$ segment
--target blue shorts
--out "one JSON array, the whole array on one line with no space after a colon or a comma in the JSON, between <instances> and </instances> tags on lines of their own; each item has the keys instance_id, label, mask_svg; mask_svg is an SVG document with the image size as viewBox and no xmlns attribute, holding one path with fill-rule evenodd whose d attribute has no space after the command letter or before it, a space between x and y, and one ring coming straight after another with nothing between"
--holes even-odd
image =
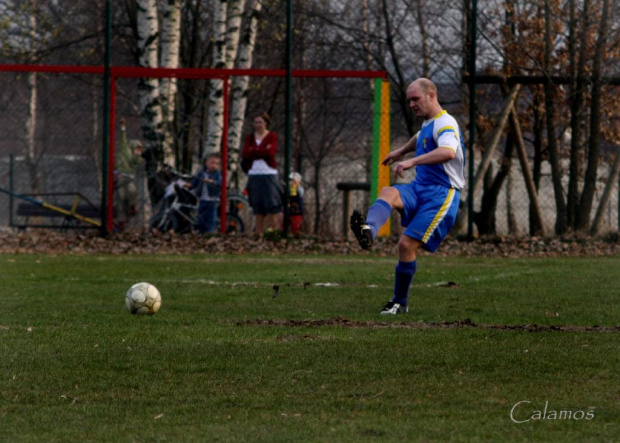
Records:
<instances>
[{"instance_id":1,"label":"blue shorts","mask_svg":"<svg viewBox=\"0 0 620 443\"><path fill-rule=\"evenodd\" d=\"M424 249L430 252L434 252L449 232L455 222L460 202L460 190L439 185L421 185L412 181L412 183L392 186L399 191L404 208L401 212L401 225L406 228L404 234L422 242Z\"/></svg>"}]
</instances>

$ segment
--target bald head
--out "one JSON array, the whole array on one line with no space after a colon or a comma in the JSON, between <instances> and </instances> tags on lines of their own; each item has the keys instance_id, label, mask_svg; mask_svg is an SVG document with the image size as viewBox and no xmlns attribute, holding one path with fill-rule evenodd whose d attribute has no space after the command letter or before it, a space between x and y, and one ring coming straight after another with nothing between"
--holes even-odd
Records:
<instances>
[{"instance_id":1,"label":"bald head","mask_svg":"<svg viewBox=\"0 0 620 443\"><path fill-rule=\"evenodd\" d=\"M439 113L442 109L438 102L437 93L437 89L434 83L430 80L426 78L418 78L409 85L407 89L407 96L410 106L417 116L426 119L430 119Z\"/></svg>"},{"instance_id":2,"label":"bald head","mask_svg":"<svg viewBox=\"0 0 620 443\"><path fill-rule=\"evenodd\" d=\"M419 78L412 82L412 85L415 84L426 94L433 92L437 97L437 88L435 84L430 80L426 78Z\"/></svg>"}]
</instances>

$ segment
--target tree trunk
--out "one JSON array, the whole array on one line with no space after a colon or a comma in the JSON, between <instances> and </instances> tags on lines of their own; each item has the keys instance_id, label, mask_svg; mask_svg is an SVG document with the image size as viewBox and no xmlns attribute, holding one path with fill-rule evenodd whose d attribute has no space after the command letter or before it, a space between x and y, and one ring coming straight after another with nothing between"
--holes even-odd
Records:
<instances>
[{"instance_id":1,"label":"tree trunk","mask_svg":"<svg viewBox=\"0 0 620 443\"><path fill-rule=\"evenodd\" d=\"M532 179L536 195L538 193L542 174L543 152L544 122L543 117L539 111L540 107L535 105L533 111L533 146L534 150L533 169ZM529 231L531 235L535 235L538 233L543 231L543 224L544 220L538 221L537 213L541 209L536 207L534 201L530 200L529 211ZM538 88L536 88L534 92L536 97L539 93Z\"/></svg>"},{"instance_id":2,"label":"tree trunk","mask_svg":"<svg viewBox=\"0 0 620 443\"><path fill-rule=\"evenodd\" d=\"M504 106L490 143L485 151L474 179L473 189L474 195L484 179L485 184L481 202L481 207L480 212L474 214L474 219L480 235L492 235L496 233L496 215L497 199L506 178L510 170L514 146L513 131L509 132L506 141L500 169L493 180L492 176L491 161L497 145L502 135L514 103L520 91L520 85L515 85L509 93L506 86L501 89L505 95L504 100Z\"/></svg>"},{"instance_id":3,"label":"tree trunk","mask_svg":"<svg viewBox=\"0 0 620 443\"><path fill-rule=\"evenodd\" d=\"M517 220L515 215L513 203L512 203L514 191L514 183L513 178L514 174L512 168L511 168L508 173L506 181L506 208L507 228L509 233L515 236L519 234L519 230Z\"/></svg>"},{"instance_id":4,"label":"tree trunk","mask_svg":"<svg viewBox=\"0 0 620 443\"><path fill-rule=\"evenodd\" d=\"M424 0L416 0L416 13L417 23L419 27L420 31L420 36L422 47L422 76L426 78L430 78L430 57L428 41L428 33L426 29L424 11L423 13Z\"/></svg>"},{"instance_id":5,"label":"tree trunk","mask_svg":"<svg viewBox=\"0 0 620 443\"><path fill-rule=\"evenodd\" d=\"M596 235L600 233L604 212L609 202L611 195L611 193L617 183L620 170L620 148L617 153L613 164L610 169L609 175L603 193L590 231L592 235Z\"/></svg>"},{"instance_id":6,"label":"tree trunk","mask_svg":"<svg viewBox=\"0 0 620 443\"><path fill-rule=\"evenodd\" d=\"M145 150L145 166L152 205L157 203L156 186L156 177L158 163L162 162L164 158L162 144L162 116L159 92L159 83L157 79L145 78L140 78L138 82L139 103L142 123L142 131ZM141 67L156 68L158 61L158 52L159 29L157 17L157 0L137 0L137 42L138 62Z\"/></svg>"},{"instance_id":7,"label":"tree trunk","mask_svg":"<svg viewBox=\"0 0 620 443\"><path fill-rule=\"evenodd\" d=\"M179 55L181 35L181 0L160 0L160 6L162 14L161 47L161 59L160 66L164 68L179 68ZM160 96L162 113L164 136L163 142L164 158L165 163L175 165L178 169L174 132L174 118L176 105L177 85L177 78L163 78L160 82Z\"/></svg>"},{"instance_id":8,"label":"tree trunk","mask_svg":"<svg viewBox=\"0 0 620 443\"><path fill-rule=\"evenodd\" d=\"M471 0L463 0L462 3L461 34L463 37L461 50L463 54L461 68L461 72L468 73L470 68L471 42L470 28L471 12ZM467 231L468 211L468 193L465 189L461 195L460 208L458 212L456 221L453 228L453 232L460 233ZM461 108L463 117L469 119L469 114L468 110L471 105L469 102L469 92L473 85L466 82L461 82L460 95L462 106ZM468 148L471 144L469 131L462 131L467 138L465 141L467 164L470 160L469 156L470 152ZM470 165L466 164L466 170L468 171ZM466 121L467 128L471 122ZM466 179L469 185L469 176ZM471 151L474 152L473 145Z\"/></svg>"},{"instance_id":9,"label":"tree trunk","mask_svg":"<svg viewBox=\"0 0 620 443\"><path fill-rule=\"evenodd\" d=\"M241 26L246 0L229 0L229 4L227 14L226 26L225 53L225 67L229 69L233 67L236 60L241 32Z\"/></svg>"},{"instance_id":10,"label":"tree trunk","mask_svg":"<svg viewBox=\"0 0 620 443\"><path fill-rule=\"evenodd\" d=\"M398 95L398 102L406 122L407 128L411 137L414 133L414 119L408 104L408 100L406 96L406 88L408 87L408 83L405 79L398 55L392 32L392 28L389 9L388 10L387 0L381 0L382 11L382 15L385 25L386 41L389 53L393 63L397 78L397 87L396 91Z\"/></svg>"},{"instance_id":11,"label":"tree trunk","mask_svg":"<svg viewBox=\"0 0 620 443\"><path fill-rule=\"evenodd\" d=\"M585 80L586 50L590 42L584 37L588 34L589 20L589 0L584 0L583 11L581 15L582 24L581 33L581 46L576 61L575 54L577 43L576 14L574 0L570 1L570 18L569 41L570 72L573 76L571 87L570 106L571 115L570 119L571 139L569 177L567 200L567 222L569 227L574 229L577 216L579 199L579 184L582 168L582 155L583 133L582 128L584 103L587 86Z\"/></svg>"},{"instance_id":12,"label":"tree trunk","mask_svg":"<svg viewBox=\"0 0 620 443\"><path fill-rule=\"evenodd\" d=\"M492 168L489 167L485 176L485 181L487 181L482 199L480 212L474 214L474 219L480 235L492 235L496 234L496 216L497 200L501 189L511 169L512 158L514 147L514 140L512 134L509 133L506 141L504 153L500 167L500 169L494 179L491 179L492 175Z\"/></svg>"},{"instance_id":13,"label":"tree trunk","mask_svg":"<svg viewBox=\"0 0 620 443\"><path fill-rule=\"evenodd\" d=\"M36 140L35 136L37 121L37 100L38 90L37 73L31 71L28 75L29 104L25 127L26 138L25 160L29 173L31 193L37 193L41 192L37 163Z\"/></svg>"},{"instance_id":14,"label":"tree trunk","mask_svg":"<svg viewBox=\"0 0 620 443\"><path fill-rule=\"evenodd\" d=\"M494 152L503 132L511 110L520 90L521 85L516 84L505 99L503 107L499 120L496 124L496 128L491 141L484 153L473 181L473 192L474 196L482 183L483 178L490 163Z\"/></svg>"},{"instance_id":15,"label":"tree trunk","mask_svg":"<svg viewBox=\"0 0 620 443\"><path fill-rule=\"evenodd\" d=\"M223 123L223 81L218 79L210 80L210 86L208 102L208 110L205 147L203 153L203 157L213 152L220 152L221 147ZM214 43L213 52L213 68L225 68L226 64L226 34L227 12L227 0L214 0L214 24L213 39Z\"/></svg>"},{"instance_id":16,"label":"tree trunk","mask_svg":"<svg viewBox=\"0 0 620 443\"><path fill-rule=\"evenodd\" d=\"M38 80L37 73L31 71L28 75L28 91L29 95L27 116L25 126L25 161L28 169L30 185L32 194L41 192L40 185L40 179L37 165L36 138L37 114ZM34 51L34 42L36 41L38 29L37 13L38 7L38 0L34 0L29 17L30 51ZM31 60L32 63L37 60Z\"/></svg>"},{"instance_id":17,"label":"tree trunk","mask_svg":"<svg viewBox=\"0 0 620 443\"><path fill-rule=\"evenodd\" d=\"M100 99L101 88L101 84L95 84L90 87L92 106L92 140L95 141L92 145L91 154L92 152L93 162L97 171L102 171L102 153L101 144L96 141L101 140L101 129L99 125L101 120L100 107L101 97ZM99 194L101 193L103 184L102 181L102 173L97 173L97 182Z\"/></svg>"},{"instance_id":18,"label":"tree trunk","mask_svg":"<svg viewBox=\"0 0 620 443\"><path fill-rule=\"evenodd\" d=\"M202 113L198 111L203 101L199 97L199 92L202 82L196 81L182 82L180 103L182 111L178 118L181 122L182 128L182 155L181 168L184 173L191 173L194 154L196 148L201 148L203 144L203 139L197 145L195 141L196 125L191 115L198 114L202 117ZM181 64L187 67L199 67L201 64L199 58L199 54L201 43L200 35L203 31L199 23L199 19L202 15L203 7L203 3L201 0L191 1L186 3L188 10L184 31L186 33L188 42L183 53L184 58ZM199 123L197 128L202 129L202 127Z\"/></svg>"},{"instance_id":19,"label":"tree trunk","mask_svg":"<svg viewBox=\"0 0 620 443\"><path fill-rule=\"evenodd\" d=\"M238 171L239 154L241 145L243 128L247 103L247 96L249 84L249 77L245 76L236 76L232 79L231 86L231 105L229 135L229 141L230 163L234 182ZM250 9L244 30L240 40L237 61L237 67L243 69L252 67L253 53L256 41L257 29L262 4L260 0L255 0Z\"/></svg>"},{"instance_id":20,"label":"tree trunk","mask_svg":"<svg viewBox=\"0 0 620 443\"><path fill-rule=\"evenodd\" d=\"M523 174L523 176L529 198L531 211L530 216L534 218L536 222L532 225L538 227L534 234L544 234L544 222L538 199L537 189L529 169L529 165L527 159L526 149L517 113L514 105L511 111L511 127L514 134L517 147L517 151L518 157Z\"/></svg>"},{"instance_id":21,"label":"tree trunk","mask_svg":"<svg viewBox=\"0 0 620 443\"><path fill-rule=\"evenodd\" d=\"M588 229L596 185L599 157L601 114L602 65L606 47L609 10L610 4L614 0L603 0L601 15L601 20L595 50L592 74L592 86L590 120L590 136L587 167L584 180L585 181L579 204L579 210L577 214L575 229L580 231Z\"/></svg>"},{"instance_id":22,"label":"tree trunk","mask_svg":"<svg viewBox=\"0 0 620 443\"><path fill-rule=\"evenodd\" d=\"M554 85L551 79L553 74L552 61L552 18L549 2L548 0L544 2L545 20L545 62L544 66L546 79L544 86L545 98L547 141L551 167L556 207L556 219L555 230L556 234L562 234L566 232L567 228L566 205L563 192L562 183L562 173L559 156L555 126L555 120Z\"/></svg>"},{"instance_id":23,"label":"tree trunk","mask_svg":"<svg viewBox=\"0 0 620 443\"><path fill-rule=\"evenodd\" d=\"M364 50L366 57L366 70L373 70L373 59L370 41L371 41L370 35L369 18L368 20L369 13L369 9L368 0L362 0L361 6L362 22L363 37L362 46ZM374 88L374 79L370 79L370 85L372 91Z\"/></svg>"}]
</instances>

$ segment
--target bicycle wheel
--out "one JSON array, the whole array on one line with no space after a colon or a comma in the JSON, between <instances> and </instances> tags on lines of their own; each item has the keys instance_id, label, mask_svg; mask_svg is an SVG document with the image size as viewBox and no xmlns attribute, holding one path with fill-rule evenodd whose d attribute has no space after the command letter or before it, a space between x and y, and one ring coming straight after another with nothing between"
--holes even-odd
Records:
<instances>
[{"instance_id":1,"label":"bicycle wheel","mask_svg":"<svg viewBox=\"0 0 620 443\"><path fill-rule=\"evenodd\" d=\"M240 193L233 192L228 195L228 207L227 213L231 214L237 217L242 222L245 232L246 228L250 232L252 231L254 218L251 207L250 207L248 198Z\"/></svg>"},{"instance_id":2,"label":"bicycle wheel","mask_svg":"<svg viewBox=\"0 0 620 443\"><path fill-rule=\"evenodd\" d=\"M228 213L226 214L227 220L226 233L228 234L235 235L244 234L244 224L242 219L234 214Z\"/></svg>"},{"instance_id":3,"label":"bicycle wheel","mask_svg":"<svg viewBox=\"0 0 620 443\"><path fill-rule=\"evenodd\" d=\"M173 222L168 216L168 212L162 212L164 213L159 213L152 216L149 222L149 232L158 231L164 233L169 231L174 228Z\"/></svg>"},{"instance_id":4,"label":"bicycle wheel","mask_svg":"<svg viewBox=\"0 0 620 443\"><path fill-rule=\"evenodd\" d=\"M196 223L195 208L189 205L182 207L178 210L170 217L172 221L173 228L176 233L183 234L194 232L197 230Z\"/></svg>"}]
</instances>

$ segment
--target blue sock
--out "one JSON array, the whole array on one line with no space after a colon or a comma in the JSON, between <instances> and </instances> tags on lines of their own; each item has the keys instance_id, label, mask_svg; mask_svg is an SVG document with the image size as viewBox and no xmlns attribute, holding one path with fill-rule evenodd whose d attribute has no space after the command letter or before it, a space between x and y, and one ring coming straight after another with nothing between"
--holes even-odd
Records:
<instances>
[{"instance_id":1,"label":"blue sock","mask_svg":"<svg viewBox=\"0 0 620 443\"><path fill-rule=\"evenodd\" d=\"M373 205L369 209L366 219L366 221L371 228L372 238L376 238L378 232L381 227L388 219L391 213L391 207L385 200L377 199Z\"/></svg>"},{"instance_id":2,"label":"blue sock","mask_svg":"<svg viewBox=\"0 0 620 443\"><path fill-rule=\"evenodd\" d=\"M407 306L409 290L409 288L416 272L417 268L417 261L415 260L411 262L405 262L399 261L399 262L395 269L395 275L394 296L392 301L398 303L403 306Z\"/></svg>"}]
</instances>

